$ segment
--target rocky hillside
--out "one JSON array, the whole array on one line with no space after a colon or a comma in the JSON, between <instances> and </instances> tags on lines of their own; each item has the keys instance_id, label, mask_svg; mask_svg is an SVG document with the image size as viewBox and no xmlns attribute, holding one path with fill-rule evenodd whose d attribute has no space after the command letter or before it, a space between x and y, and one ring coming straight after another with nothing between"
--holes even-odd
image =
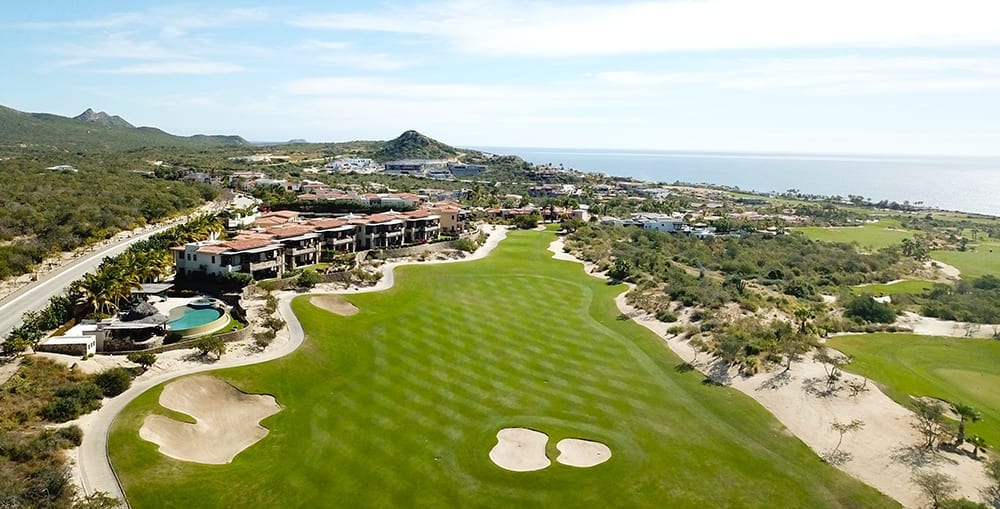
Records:
<instances>
[{"instance_id":1,"label":"rocky hillside","mask_svg":"<svg viewBox=\"0 0 1000 509\"><path fill-rule=\"evenodd\" d=\"M415 158L420 159L449 159L457 157L460 153L457 149L426 136L414 130L408 130L395 139L384 142L383 146L373 154L373 158L381 162L394 160Z\"/></svg>"},{"instance_id":2,"label":"rocky hillside","mask_svg":"<svg viewBox=\"0 0 1000 509\"><path fill-rule=\"evenodd\" d=\"M120 117L88 109L78 117L70 118L52 114L23 112L0 105L0 149L26 148L83 151L116 151L155 147L174 147L196 149L230 146L249 146L249 142L238 136L214 136L198 135L187 137L175 136L153 127L136 127Z\"/></svg>"}]
</instances>

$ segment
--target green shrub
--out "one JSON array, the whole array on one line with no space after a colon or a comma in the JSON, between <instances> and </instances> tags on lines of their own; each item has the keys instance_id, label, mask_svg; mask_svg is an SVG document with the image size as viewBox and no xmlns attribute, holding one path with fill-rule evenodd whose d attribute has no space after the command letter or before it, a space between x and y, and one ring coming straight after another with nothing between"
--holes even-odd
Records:
<instances>
[{"instance_id":1,"label":"green shrub","mask_svg":"<svg viewBox=\"0 0 1000 509\"><path fill-rule=\"evenodd\" d=\"M466 252L471 252L475 251L478 247L475 242L468 238L461 238L452 242L455 249Z\"/></svg>"},{"instance_id":2,"label":"green shrub","mask_svg":"<svg viewBox=\"0 0 1000 509\"><path fill-rule=\"evenodd\" d=\"M128 355L127 359L131 362L138 364L145 369L147 369L155 363L157 358L156 354L149 352L135 352Z\"/></svg>"},{"instance_id":3,"label":"green shrub","mask_svg":"<svg viewBox=\"0 0 1000 509\"><path fill-rule=\"evenodd\" d=\"M678 318L675 313L667 309L662 309L656 312L656 319L662 322L669 323L676 322Z\"/></svg>"},{"instance_id":4,"label":"green shrub","mask_svg":"<svg viewBox=\"0 0 1000 509\"><path fill-rule=\"evenodd\" d=\"M849 301L845 308L845 316L873 323L890 323L894 321L896 317L896 310L889 304L876 301L868 294L862 294L855 297Z\"/></svg>"},{"instance_id":5,"label":"green shrub","mask_svg":"<svg viewBox=\"0 0 1000 509\"><path fill-rule=\"evenodd\" d=\"M323 277L314 270L305 270L296 278L296 285L303 288L313 288L317 284L323 282Z\"/></svg>"},{"instance_id":6,"label":"green shrub","mask_svg":"<svg viewBox=\"0 0 1000 509\"><path fill-rule=\"evenodd\" d=\"M105 397L113 397L119 395L130 387L132 379L132 373L125 368L120 367L116 367L105 370L99 373L94 376L94 383L100 388Z\"/></svg>"},{"instance_id":7,"label":"green shrub","mask_svg":"<svg viewBox=\"0 0 1000 509\"><path fill-rule=\"evenodd\" d=\"M55 434L61 439L64 440L72 446L74 447L78 446L82 443L83 433L82 429L78 426L74 424L67 427L58 429Z\"/></svg>"}]
</instances>

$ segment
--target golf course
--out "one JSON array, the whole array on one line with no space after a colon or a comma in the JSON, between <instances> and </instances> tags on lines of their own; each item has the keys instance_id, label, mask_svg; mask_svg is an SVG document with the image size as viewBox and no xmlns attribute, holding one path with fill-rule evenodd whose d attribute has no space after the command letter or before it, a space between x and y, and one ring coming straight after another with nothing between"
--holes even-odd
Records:
<instances>
[{"instance_id":1,"label":"golf course","mask_svg":"<svg viewBox=\"0 0 1000 509\"><path fill-rule=\"evenodd\" d=\"M703 383L699 373L677 368L681 362L654 333L620 316L613 299L627 288L587 275L581 264L553 259L546 248L556 237L552 232L514 231L485 259L461 263L397 267L394 286L386 291L342 295L341 314L315 306L310 295L297 296L291 305L305 332L305 341L296 352L272 362L208 373L247 394L231 396L235 402L257 394L273 398L280 410L258 412L268 433L224 464L210 464L176 459L161 452L156 444L139 436L148 416L192 422L185 412L160 406L160 396L172 382L155 387L132 402L118 417L109 435L109 456L132 507L260 507L807 507L812 508L899 507L898 503L822 461L760 405L736 390ZM500 430L524 428L546 435L544 467L527 473L508 470L490 460ZM587 469L562 463L557 444L571 438L606 445L611 457Z\"/></svg>"},{"instance_id":2,"label":"golf course","mask_svg":"<svg viewBox=\"0 0 1000 509\"><path fill-rule=\"evenodd\" d=\"M845 369L868 377L880 385L885 393L904 406L911 405L911 397L930 397L956 404L970 405L981 413L982 422L968 424L968 433L981 435L990 444L1000 444L1000 396L995 389L1000 386L1000 377L996 374L1000 359L1000 342L988 339L952 338L880 333L834 337L829 340L828 345L852 356L854 361Z\"/></svg>"}]
</instances>

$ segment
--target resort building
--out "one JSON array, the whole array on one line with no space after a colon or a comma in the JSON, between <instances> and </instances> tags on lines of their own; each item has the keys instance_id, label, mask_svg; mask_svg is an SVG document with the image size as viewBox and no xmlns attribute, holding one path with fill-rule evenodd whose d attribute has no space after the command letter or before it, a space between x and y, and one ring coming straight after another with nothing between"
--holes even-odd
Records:
<instances>
[{"instance_id":1,"label":"resort building","mask_svg":"<svg viewBox=\"0 0 1000 509\"><path fill-rule=\"evenodd\" d=\"M357 226L357 245L361 250L376 249L386 249L402 247L404 240L404 231L406 223L397 213L388 213L384 214L377 214L350 219L349 223Z\"/></svg>"},{"instance_id":2,"label":"resort building","mask_svg":"<svg viewBox=\"0 0 1000 509\"><path fill-rule=\"evenodd\" d=\"M265 232L282 245L286 269L292 269L319 263L322 248L321 237L319 233L314 232L314 228L306 225L293 225L269 229Z\"/></svg>"},{"instance_id":3,"label":"resort building","mask_svg":"<svg viewBox=\"0 0 1000 509\"><path fill-rule=\"evenodd\" d=\"M421 244L437 240L440 234L440 218L426 210L417 210L405 214L404 243L411 244Z\"/></svg>"},{"instance_id":4,"label":"resort building","mask_svg":"<svg viewBox=\"0 0 1000 509\"><path fill-rule=\"evenodd\" d=\"M342 219L314 219L306 222L305 224L313 228L316 233L320 235L320 241L323 249L349 253L357 251L357 225L349 223Z\"/></svg>"},{"instance_id":5,"label":"resort building","mask_svg":"<svg viewBox=\"0 0 1000 509\"><path fill-rule=\"evenodd\" d=\"M242 236L229 241L210 240L190 243L171 248L175 253L175 265L178 275L184 276L207 275L219 275L230 272L241 272L250 274L256 279L265 279L279 277L284 273L285 265L284 246L268 236L255 236Z\"/></svg>"}]
</instances>

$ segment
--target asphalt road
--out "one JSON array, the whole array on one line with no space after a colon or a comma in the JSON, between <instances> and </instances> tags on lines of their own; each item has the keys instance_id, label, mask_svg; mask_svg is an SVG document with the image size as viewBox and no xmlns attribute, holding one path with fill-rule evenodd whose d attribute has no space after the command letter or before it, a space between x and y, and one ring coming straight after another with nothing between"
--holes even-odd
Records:
<instances>
[{"instance_id":1,"label":"asphalt road","mask_svg":"<svg viewBox=\"0 0 1000 509\"><path fill-rule=\"evenodd\" d=\"M173 222L161 225L145 232L109 245L101 246L95 251L87 253L83 256L29 284L0 301L0 343L5 339L9 331L22 323L22 316L25 312L44 309L50 297L60 295L71 283L97 267L106 256L114 256L124 251L132 244L178 224Z\"/></svg>"}]
</instances>

